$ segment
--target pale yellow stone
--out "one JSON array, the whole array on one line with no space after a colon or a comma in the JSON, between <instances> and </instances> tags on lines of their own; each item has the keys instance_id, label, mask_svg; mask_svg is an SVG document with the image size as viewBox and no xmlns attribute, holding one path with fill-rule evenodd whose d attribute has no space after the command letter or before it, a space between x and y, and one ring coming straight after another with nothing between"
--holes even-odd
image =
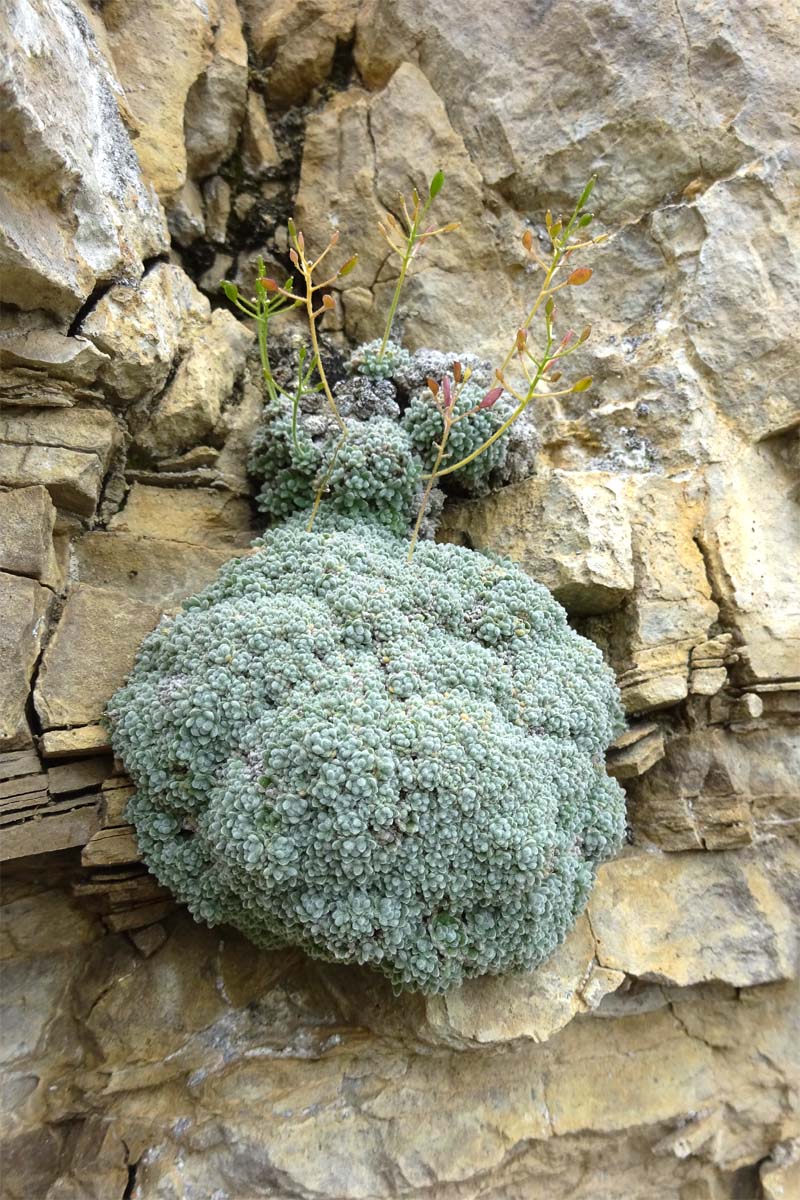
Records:
<instances>
[{"instance_id":1,"label":"pale yellow stone","mask_svg":"<svg viewBox=\"0 0 800 1200\"><path fill-rule=\"evenodd\" d=\"M218 16L218 3L200 5L187 0L112 0L103 8L103 18L117 76L124 90L126 101L139 130L134 145L143 175L151 183L162 200L167 199L179 190L186 178L187 162L184 134L184 111L189 90L210 62L213 43L212 23Z\"/></svg>"},{"instance_id":2,"label":"pale yellow stone","mask_svg":"<svg viewBox=\"0 0 800 1200\"><path fill-rule=\"evenodd\" d=\"M472 546L510 556L539 582L545 585L572 614L602 613L618 607L633 590L634 580L630 521L624 494L624 480L610 473L547 471L475 502L446 507L441 538L455 541L454 534L466 531Z\"/></svg>"},{"instance_id":3,"label":"pale yellow stone","mask_svg":"<svg viewBox=\"0 0 800 1200\"><path fill-rule=\"evenodd\" d=\"M594 958L594 941L586 917L581 917L563 945L557 948L551 957L532 972L482 977L466 981L461 987L443 995L430 997L425 1002L425 1021L420 1031L423 1037L452 1046L474 1046L511 1042L521 1039L537 1042L545 1041L570 1021L575 1014L589 1006L583 988L589 979Z\"/></svg>"},{"instance_id":4,"label":"pale yellow stone","mask_svg":"<svg viewBox=\"0 0 800 1200\"><path fill-rule=\"evenodd\" d=\"M73 729L55 730L44 733L40 740L40 747L43 757L48 760L77 757L110 749L109 734L105 727L99 724L94 724Z\"/></svg>"},{"instance_id":5,"label":"pale yellow stone","mask_svg":"<svg viewBox=\"0 0 800 1200\"><path fill-rule=\"evenodd\" d=\"M787 840L775 848L772 864L753 854L676 854L644 853L628 854L602 866L588 908L599 964L637 976L681 986L717 979L740 987L789 978L796 970L796 945L790 910L777 885L778 879L800 881L800 850Z\"/></svg>"},{"instance_id":6,"label":"pale yellow stone","mask_svg":"<svg viewBox=\"0 0 800 1200\"><path fill-rule=\"evenodd\" d=\"M250 505L246 500L220 489L183 489L155 487L134 482L124 508L109 522L109 530L144 537L191 543L200 546L247 546L254 536Z\"/></svg>"},{"instance_id":7,"label":"pale yellow stone","mask_svg":"<svg viewBox=\"0 0 800 1200\"><path fill-rule=\"evenodd\" d=\"M71 590L62 616L44 655L35 692L35 706L44 729L96 723L103 715L107 701L129 673L143 637L155 626L160 615L159 607L142 603L117 592L80 584Z\"/></svg>"},{"instance_id":8,"label":"pale yellow stone","mask_svg":"<svg viewBox=\"0 0 800 1200\"><path fill-rule=\"evenodd\" d=\"M46 628L46 616L53 594L33 579L0 573L0 750L11 750L30 745L32 740L26 715L26 709L32 676L41 648Z\"/></svg>"},{"instance_id":9,"label":"pale yellow stone","mask_svg":"<svg viewBox=\"0 0 800 1200\"><path fill-rule=\"evenodd\" d=\"M94 589L115 590L121 599L127 599L163 610L176 608L185 598L200 591L213 580L221 566L232 557L245 551L236 548L212 545L208 546L140 536L121 532L111 533L98 532L87 534L75 543L77 578Z\"/></svg>"},{"instance_id":10,"label":"pale yellow stone","mask_svg":"<svg viewBox=\"0 0 800 1200\"><path fill-rule=\"evenodd\" d=\"M263 99L258 93L252 90L248 92L243 138L243 151L244 161L249 171L254 174L279 166L280 159L266 112Z\"/></svg>"}]
</instances>

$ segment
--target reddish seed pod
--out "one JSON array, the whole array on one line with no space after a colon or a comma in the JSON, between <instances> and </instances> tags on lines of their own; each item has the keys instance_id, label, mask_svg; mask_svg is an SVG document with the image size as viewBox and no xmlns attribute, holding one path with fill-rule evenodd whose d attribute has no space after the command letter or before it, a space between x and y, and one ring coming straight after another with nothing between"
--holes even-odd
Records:
<instances>
[{"instance_id":1,"label":"reddish seed pod","mask_svg":"<svg viewBox=\"0 0 800 1200\"><path fill-rule=\"evenodd\" d=\"M519 353L523 353L525 351L527 340L527 329L521 328L517 331L516 338L516 348Z\"/></svg>"},{"instance_id":2,"label":"reddish seed pod","mask_svg":"<svg viewBox=\"0 0 800 1200\"><path fill-rule=\"evenodd\" d=\"M438 397L439 391L439 384L433 378L429 377L425 380L427 385L434 397Z\"/></svg>"},{"instance_id":3,"label":"reddish seed pod","mask_svg":"<svg viewBox=\"0 0 800 1200\"><path fill-rule=\"evenodd\" d=\"M259 282L267 292L275 292L279 290L279 285L274 279L268 278L261 278Z\"/></svg>"},{"instance_id":4,"label":"reddish seed pod","mask_svg":"<svg viewBox=\"0 0 800 1200\"><path fill-rule=\"evenodd\" d=\"M299 266L299 258L297 252L292 248L289 253L290 259L295 266Z\"/></svg>"},{"instance_id":5,"label":"reddish seed pod","mask_svg":"<svg viewBox=\"0 0 800 1200\"><path fill-rule=\"evenodd\" d=\"M487 409L493 406L499 399L502 395L504 390L503 387L498 386L487 392L482 399L478 407L481 410Z\"/></svg>"},{"instance_id":6,"label":"reddish seed pod","mask_svg":"<svg viewBox=\"0 0 800 1200\"><path fill-rule=\"evenodd\" d=\"M442 381L442 391L443 389L445 407L449 408L452 403L453 398L449 376L445 376Z\"/></svg>"},{"instance_id":7,"label":"reddish seed pod","mask_svg":"<svg viewBox=\"0 0 800 1200\"><path fill-rule=\"evenodd\" d=\"M577 286L587 283L592 276L593 272L591 268L587 267L576 268L567 278L566 283L572 286Z\"/></svg>"},{"instance_id":8,"label":"reddish seed pod","mask_svg":"<svg viewBox=\"0 0 800 1200\"><path fill-rule=\"evenodd\" d=\"M526 230L522 237L522 243L525 250L530 251L533 245L533 236L531 230Z\"/></svg>"},{"instance_id":9,"label":"reddish seed pod","mask_svg":"<svg viewBox=\"0 0 800 1200\"><path fill-rule=\"evenodd\" d=\"M455 361L452 367L454 379L457 384L461 382L462 378L462 370L461 365L459 361Z\"/></svg>"},{"instance_id":10,"label":"reddish seed pod","mask_svg":"<svg viewBox=\"0 0 800 1200\"><path fill-rule=\"evenodd\" d=\"M328 310L333 310L336 306L336 302L333 296L327 294L323 297L322 302L323 306Z\"/></svg>"},{"instance_id":11,"label":"reddish seed pod","mask_svg":"<svg viewBox=\"0 0 800 1200\"><path fill-rule=\"evenodd\" d=\"M330 241L330 246L333 247L337 244L340 238L340 233L337 229L332 235Z\"/></svg>"}]
</instances>

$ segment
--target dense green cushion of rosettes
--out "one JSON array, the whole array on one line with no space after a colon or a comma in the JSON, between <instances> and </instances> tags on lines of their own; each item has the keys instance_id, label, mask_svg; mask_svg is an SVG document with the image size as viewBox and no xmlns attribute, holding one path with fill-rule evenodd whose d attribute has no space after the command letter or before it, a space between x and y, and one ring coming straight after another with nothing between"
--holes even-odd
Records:
<instances>
[{"instance_id":1,"label":"dense green cushion of rosettes","mask_svg":"<svg viewBox=\"0 0 800 1200\"><path fill-rule=\"evenodd\" d=\"M619 849L624 827L623 793L603 770L603 753L622 723L615 683L597 648L570 629L561 606L518 567L457 547L423 542L406 564L407 543L378 525L327 517L308 534L299 520L269 532L256 552L225 564L216 581L146 639L129 680L108 705L114 746L137 785L129 810L146 864L201 921L232 924L261 946L295 945L322 959L371 965L387 974L396 988L438 993L478 974L533 968L553 951L584 908L598 864Z\"/></svg>"}]
</instances>

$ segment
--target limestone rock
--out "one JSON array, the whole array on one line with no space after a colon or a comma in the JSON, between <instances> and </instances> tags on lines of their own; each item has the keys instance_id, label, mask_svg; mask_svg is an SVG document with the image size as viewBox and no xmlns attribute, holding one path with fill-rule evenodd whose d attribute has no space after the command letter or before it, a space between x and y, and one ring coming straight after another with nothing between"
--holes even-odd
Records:
<instances>
[{"instance_id":1,"label":"limestone rock","mask_svg":"<svg viewBox=\"0 0 800 1200\"><path fill-rule=\"evenodd\" d=\"M219 0L218 22L215 30L211 61L189 90L184 115L184 132L189 175L201 179L215 171L234 149L244 112L247 93L248 63L247 49L242 32L240 14L235 0Z\"/></svg>"},{"instance_id":2,"label":"limestone rock","mask_svg":"<svg viewBox=\"0 0 800 1200\"><path fill-rule=\"evenodd\" d=\"M384 91L371 96L354 88L335 95L325 107L309 115L296 208L297 221L310 245L323 247L336 227L340 232L344 258L357 247L360 261L344 292L345 331L358 342L380 334L395 285L398 263L390 258L376 225L398 204L398 194L409 196L414 186L423 189L438 168L444 169L447 183L434 211L440 220L460 219L460 230L429 242L424 258L409 274L397 324L408 347L479 348L514 338L515 311L525 303L504 273L491 222L483 206L480 176L468 156L462 139L453 128L443 102L424 73L408 61L399 68Z\"/></svg>"},{"instance_id":3,"label":"limestone rock","mask_svg":"<svg viewBox=\"0 0 800 1200\"><path fill-rule=\"evenodd\" d=\"M160 608L126 597L123 593L80 584L72 589L58 625L44 655L34 695L35 707L44 730L61 727L97 723L103 715L106 702L131 670L136 653L143 638L155 625L160 615Z\"/></svg>"},{"instance_id":4,"label":"limestone rock","mask_svg":"<svg viewBox=\"0 0 800 1200\"><path fill-rule=\"evenodd\" d=\"M137 1162L136 1186L146 1195L226 1192L247 1197L259 1190L368 1200L402 1192L450 1191L478 1197L488 1184L502 1196L559 1195L598 1200L598 1171L587 1165L601 1148L614 1150L602 1167L602 1190L637 1200L683 1191L685 1196L725 1196L721 1182L740 1166L764 1160L794 1123L787 1108L796 1078L797 986L771 983L737 994L734 988L672 989L655 1010L611 1019L578 1018L543 1044L521 1040L510 1054L449 1049L414 1053L401 1041L372 1036L361 1024L349 1024L321 986L318 969L296 956L259 951L224 930L208 932L179 914L166 918L154 952L145 958L127 938L101 934L95 921L76 921L71 904L49 882L16 902L22 955L12 945L4 979L6 1091L14 1108L13 1133L4 1146L5 1161L18 1163L19 1196L44 1195L55 1179L79 1178L83 1158L72 1140L32 1159L23 1149L68 1112L74 1121L101 1115L109 1141L119 1136ZM67 989L73 1003L68 1025L54 1019ZM76 1061L74 1046L94 1048Z\"/></svg>"},{"instance_id":5,"label":"limestone rock","mask_svg":"<svg viewBox=\"0 0 800 1200\"><path fill-rule=\"evenodd\" d=\"M103 477L101 466L96 454L39 446L8 445L0 443L0 484L12 487L29 487L43 482L55 503L61 508L86 517L91 516L95 509Z\"/></svg>"},{"instance_id":6,"label":"limestone rock","mask_svg":"<svg viewBox=\"0 0 800 1200\"><path fill-rule=\"evenodd\" d=\"M40 748L44 760L60 760L110 750L109 734L104 726L97 724L83 726L77 729L55 730L43 734L40 741Z\"/></svg>"},{"instance_id":7,"label":"limestone rock","mask_svg":"<svg viewBox=\"0 0 800 1200\"><path fill-rule=\"evenodd\" d=\"M692 669L690 676L689 690L692 694L708 696L714 695L727 683L727 672L724 667Z\"/></svg>"},{"instance_id":8,"label":"limestone rock","mask_svg":"<svg viewBox=\"0 0 800 1200\"><path fill-rule=\"evenodd\" d=\"M719 729L701 729L671 737L666 744L666 756L642 780L628 785L628 814L636 835L668 850L697 849L719 849L744 845L759 836L789 834L798 829L800 820L800 793L796 784L800 774L800 741L790 729L756 729L743 736Z\"/></svg>"},{"instance_id":9,"label":"limestone rock","mask_svg":"<svg viewBox=\"0 0 800 1200\"><path fill-rule=\"evenodd\" d=\"M246 353L254 335L224 309L218 309L212 314L211 321L195 338L167 388L137 434L136 445L154 457L174 454L204 440L214 429L220 417L223 405L230 397L236 380L243 370Z\"/></svg>"},{"instance_id":10,"label":"limestone rock","mask_svg":"<svg viewBox=\"0 0 800 1200\"><path fill-rule=\"evenodd\" d=\"M77 408L70 409L21 409L0 415L0 483L14 488L44 484L56 506L83 516L91 516L95 510L103 480L114 452L121 442L121 432L112 414L101 408Z\"/></svg>"},{"instance_id":11,"label":"limestone rock","mask_svg":"<svg viewBox=\"0 0 800 1200\"><path fill-rule=\"evenodd\" d=\"M47 610L52 597L50 592L34 580L0 572L0 750L10 750L31 744L31 738L25 711L34 667L38 659L45 630Z\"/></svg>"},{"instance_id":12,"label":"limestone rock","mask_svg":"<svg viewBox=\"0 0 800 1200\"><path fill-rule=\"evenodd\" d=\"M39 485L0 493L0 569L33 578L53 588L59 587L60 575L53 540L53 530L56 512L46 488Z\"/></svg>"},{"instance_id":13,"label":"limestone rock","mask_svg":"<svg viewBox=\"0 0 800 1200\"><path fill-rule=\"evenodd\" d=\"M800 554L800 525L796 495L797 475L769 442L745 450L737 462L708 468L708 508L703 534L713 576L729 623L737 630L744 647L738 651L743 661L738 674L744 682L792 680L800 678L800 600L797 583Z\"/></svg>"},{"instance_id":14,"label":"limestone rock","mask_svg":"<svg viewBox=\"0 0 800 1200\"><path fill-rule=\"evenodd\" d=\"M304 102L313 90L330 76L337 47L348 43L352 38L359 1L353 0L280 0L266 7L255 0L242 0L242 7L249 24L249 40L258 61L269 68L268 85L270 98L273 103L288 106Z\"/></svg>"},{"instance_id":15,"label":"limestone rock","mask_svg":"<svg viewBox=\"0 0 800 1200\"><path fill-rule=\"evenodd\" d=\"M199 188L193 180L188 179L172 200L168 217L169 229L174 241L181 247L186 248L205 234L205 225L202 196Z\"/></svg>"},{"instance_id":16,"label":"limestone rock","mask_svg":"<svg viewBox=\"0 0 800 1200\"><path fill-rule=\"evenodd\" d=\"M109 530L143 537L190 543L199 546L246 547L256 534L251 528L252 517L248 501L221 490L161 488L134 483L124 508L110 521Z\"/></svg>"},{"instance_id":17,"label":"limestone rock","mask_svg":"<svg viewBox=\"0 0 800 1200\"><path fill-rule=\"evenodd\" d=\"M630 523L624 496L624 481L618 476L597 472L549 471L504 489L479 501L446 508L442 540L453 540L457 532L466 534L472 546L509 556L555 595L569 612L577 614L601 613L616 608L632 592L634 581Z\"/></svg>"},{"instance_id":18,"label":"limestone rock","mask_svg":"<svg viewBox=\"0 0 800 1200\"><path fill-rule=\"evenodd\" d=\"M163 214L151 190L143 183L136 158L117 106L118 86L98 48L87 21L75 6L44 0L21 0L0 16L0 34L4 43L1 108L6 169L0 195L0 288L5 302L26 309L47 309L66 325L99 282L142 274L142 260L165 251L168 240Z\"/></svg>"},{"instance_id":19,"label":"limestone rock","mask_svg":"<svg viewBox=\"0 0 800 1200\"><path fill-rule=\"evenodd\" d=\"M238 552L232 548L201 546L117 532L113 533L93 532L82 537L75 545L76 566L79 580L95 589L117 589L120 595L148 606L153 605L163 609L176 607L182 600L205 587L215 576L221 565Z\"/></svg>"},{"instance_id":20,"label":"limestone rock","mask_svg":"<svg viewBox=\"0 0 800 1200\"><path fill-rule=\"evenodd\" d=\"M790 1200L795 1193L800 1191L800 1139L794 1139L790 1142L780 1144L760 1167L760 1180L765 1200Z\"/></svg>"},{"instance_id":21,"label":"limestone rock","mask_svg":"<svg viewBox=\"0 0 800 1200\"><path fill-rule=\"evenodd\" d=\"M796 935L781 888L791 879L796 890L800 877L800 854L792 842L784 841L771 857L764 854L632 854L603 865L587 909L597 946L597 959L601 965L643 978L681 987L714 979L742 987L793 977L797 967Z\"/></svg>"},{"instance_id":22,"label":"limestone rock","mask_svg":"<svg viewBox=\"0 0 800 1200\"><path fill-rule=\"evenodd\" d=\"M124 405L141 398L155 395L164 385L176 358L186 351L192 338L208 322L210 310L208 302L180 267L159 262L134 286L119 284L106 293L81 325L81 333L111 358L101 376L113 399Z\"/></svg>"},{"instance_id":23,"label":"limestone rock","mask_svg":"<svg viewBox=\"0 0 800 1200\"><path fill-rule=\"evenodd\" d=\"M714 398L724 414L750 439L757 441L800 425L800 397L791 381L800 374L800 352L794 332L796 301L800 293L800 259L786 250L800 242L800 222L796 202L797 182L774 161L754 166L708 190L697 201L697 210L706 230L695 273L685 292L688 334L694 349L715 380ZM773 277L781 282L770 295L769 318L764 320L762 289L753 280ZM757 369L757 362L780 360L780 371Z\"/></svg>"},{"instance_id":24,"label":"limestone rock","mask_svg":"<svg viewBox=\"0 0 800 1200\"><path fill-rule=\"evenodd\" d=\"M217 12L217 3L199 5L187 0L111 0L103 8L103 16L117 76L125 92L126 100L138 128L135 146L142 172L162 199L168 200L181 188L187 176L187 156L184 138L184 112L190 89L209 64L213 42L212 24Z\"/></svg>"},{"instance_id":25,"label":"limestone rock","mask_svg":"<svg viewBox=\"0 0 800 1200\"><path fill-rule=\"evenodd\" d=\"M623 982L624 976L620 971L610 972L596 966L594 940L587 919L582 917L561 947L535 971L501 977L487 976L469 981L448 994L426 998L424 1020L419 1032L424 1039L457 1047L469 1048L521 1040L546 1041L577 1014L595 1007L605 995Z\"/></svg>"},{"instance_id":26,"label":"limestone rock","mask_svg":"<svg viewBox=\"0 0 800 1200\"><path fill-rule=\"evenodd\" d=\"M231 207L231 188L227 181L217 174L208 179L203 189L203 196L205 204L205 227L207 236L210 240L220 243L226 242L227 228ZM223 278L223 271L218 278Z\"/></svg>"},{"instance_id":27,"label":"limestone rock","mask_svg":"<svg viewBox=\"0 0 800 1200\"><path fill-rule=\"evenodd\" d=\"M42 329L16 333L0 333L0 365L19 366L45 372L49 375L76 384L91 384L96 378L100 367L107 357L85 338L67 336L53 329Z\"/></svg>"},{"instance_id":28,"label":"limestone rock","mask_svg":"<svg viewBox=\"0 0 800 1200\"><path fill-rule=\"evenodd\" d=\"M626 711L636 713L671 706L687 696L689 657L694 644L707 642L709 627L718 615L702 555L695 540L702 508L686 484L650 475L630 478L627 493L629 517L631 522L635 589L617 614L587 619L582 630L601 644L617 670Z\"/></svg>"},{"instance_id":29,"label":"limestone rock","mask_svg":"<svg viewBox=\"0 0 800 1200\"><path fill-rule=\"evenodd\" d=\"M729 9L719 3L683 16L664 0L646 13L634 6L620 11L604 5L597 26L585 14L577 17L567 0L527 13L520 22L500 22L477 0L464 0L456 22L443 4L432 7L423 0L370 0L359 9L355 57L363 80L372 88L383 86L402 62L419 61L442 93L473 158L489 184L504 183L513 204L524 211L540 198L540 163L547 163L550 190L578 195L596 160L604 159L604 206L614 219L654 209L671 190L673 179L719 178L752 154L756 145L765 155L781 149L782 134L772 115L794 105L783 89L797 74L790 47L791 11L779 3L770 8L775 25L757 32L744 54L736 43ZM571 20L574 69L564 76L562 55L554 50ZM561 110L583 114L577 133L571 124L551 120L548 100ZM656 162L636 153L636 146L656 142L662 147ZM619 106L609 112L606 95L622 79ZM518 103L499 101L511 79ZM548 49L532 57L531 42ZM734 14L747 11L735 2Z\"/></svg>"},{"instance_id":30,"label":"limestone rock","mask_svg":"<svg viewBox=\"0 0 800 1200\"><path fill-rule=\"evenodd\" d=\"M252 174L257 175L264 170L273 169L279 165L280 159L262 98L256 91L248 91L243 137L243 161L247 170Z\"/></svg>"},{"instance_id":31,"label":"limestone rock","mask_svg":"<svg viewBox=\"0 0 800 1200\"><path fill-rule=\"evenodd\" d=\"M665 749L663 731L653 722L642 725L636 725L619 736L609 748L607 766L608 773L621 782L627 780L640 777L664 757Z\"/></svg>"}]
</instances>

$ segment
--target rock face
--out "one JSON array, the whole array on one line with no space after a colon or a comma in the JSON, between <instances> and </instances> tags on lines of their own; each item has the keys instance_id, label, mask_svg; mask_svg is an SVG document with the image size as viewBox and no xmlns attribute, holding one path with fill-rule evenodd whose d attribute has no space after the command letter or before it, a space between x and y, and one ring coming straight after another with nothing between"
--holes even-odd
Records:
<instances>
[{"instance_id":1,"label":"rock face","mask_svg":"<svg viewBox=\"0 0 800 1200\"><path fill-rule=\"evenodd\" d=\"M795 3L736 0L516 4L512 17L477 0L105 0L18 0L0 13L0 772L3 879L0 1141L8 1200L190 1200L390 1200L512 1200L568 1196L577 1200L789 1200L798 1191L800 1062L797 919L800 896L800 460L798 68ZM332 350L380 334L397 275L376 223L442 167L446 180L431 219L462 222L414 262L394 327L409 346L482 353L499 365L538 284L520 237L544 238L545 209L563 210L595 173L595 229L606 234L589 287L558 293L558 329L594 327L574 357L574 377L593 375L591 391L541 399L527 411L541 442L534 476L484 499L447 504L442 537L514 558L554 591L579 629L599 643L616 670L629 718L606 763L628 792L629 846L600 872L588 909L554 956L535 973L478 979L442 997L396 996L368 972L255 949L229 930L196 926L144 868L125 810L133 788L110 756L103 707L130 669L142 637L258 534L246 458L263 397L252 332L221 301L223 274L250 291L258 255L283 279L290 272L284 223L293 211L310 245L322 247L334 229L359 261L325 326Z\"/></svg>"},{"instance_id":2,"label":"rock face","mask_svg":"<svg viewBox=\"0 0 800 1200\"><path fill-rule=\"evenodd\" d=\"M2 178L3 221L0 230L0 289L4 301L24 309L46 309L68 323L98 283L122 276L135 279L142 273L142 260L167 250L167 232L163 214L141 174L116 101L121 92L107 60L102 57L87 20L75 5L57 0L24 0L5 9L0 21L4 47L0 94L3 130L3 161L12 165Z\"/></svg>"}]
</instances>

